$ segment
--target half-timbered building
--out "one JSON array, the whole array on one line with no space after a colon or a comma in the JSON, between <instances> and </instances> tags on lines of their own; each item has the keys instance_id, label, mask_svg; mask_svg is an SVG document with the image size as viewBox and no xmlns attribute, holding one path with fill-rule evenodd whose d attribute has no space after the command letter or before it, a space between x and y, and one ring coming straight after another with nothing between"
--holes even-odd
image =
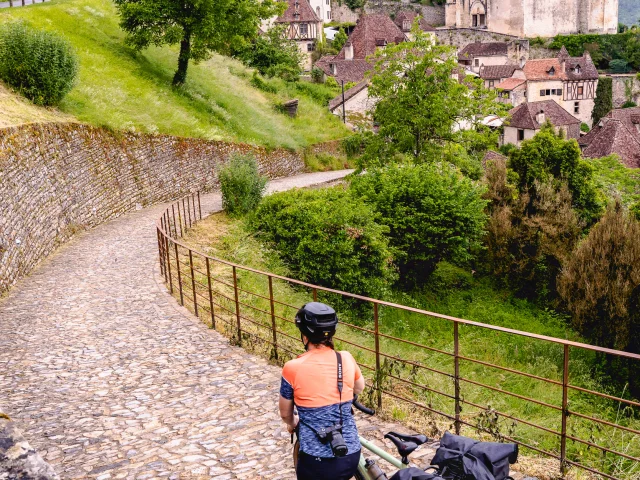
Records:
<instances>
[{"instance_id":1,"label":"half-timbered building","mask_svg":"<svg viewBox=\"0 0 640 480\"><path fill-rule=\"evenodd\" d=\"M282 24L287 24L286 34L289 39L294 40L305 57L306 61L304 66L305 70L310 70L312 65L311 54L315 49L317 41L322 39L322 32L323 22L314 11L308 0L288 0L288 6L286 11L279 17L275 21L275 23Z\"/></svg>"},{"instance_id":2,"label":"half-timbered building","mask_svg":"<svg viewBox=\"0 0 640 480\"><path fill-rule=\"evenodd\" d=\"M588 52L584 53L582 57L571 57L563 46L557 58L528 60L521 71L514 72L513 77L526 79L526 102L534 102L552 100L556 102L572 115L590 126L592 122L591 116L595 103L595 95L599 78L597 70Z\"/></svg>"}]
</instances>

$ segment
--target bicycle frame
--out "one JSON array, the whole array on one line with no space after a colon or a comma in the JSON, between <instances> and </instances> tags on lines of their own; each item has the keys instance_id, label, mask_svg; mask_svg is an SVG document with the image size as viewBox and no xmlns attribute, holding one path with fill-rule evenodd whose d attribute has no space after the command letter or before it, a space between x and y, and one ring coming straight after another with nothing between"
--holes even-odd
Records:
<instances>
[{"instance_id":1,"label":"bicycle frame","mask_svg":"<svg viewBox=\"0 0 640 480\"><path fill-rule=\"evenodd\" d=\"M404 464L399 460L390 454L360 436L359 439L361 445L366 449L377 455L384 460L389 463L393 465L399 469L407 468L409 466ZM369 478L366 470L365 463L365 459L364 455L361 449L361 455L359 460L358 471L362 476L364 478Z\"/></svg>"}]
</instances>

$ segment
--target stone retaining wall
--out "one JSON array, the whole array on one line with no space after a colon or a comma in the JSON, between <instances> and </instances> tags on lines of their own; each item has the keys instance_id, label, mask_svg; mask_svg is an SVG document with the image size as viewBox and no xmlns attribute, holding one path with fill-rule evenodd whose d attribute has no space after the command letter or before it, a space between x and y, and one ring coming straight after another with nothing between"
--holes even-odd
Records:
<instances>
[{"instance_id":1,"label":"stone retaining wall","mask_svg":"<svg viewBox=\"0 0 640 480\"><path fill-rule=\"evenodd\" d=\"M298 153L281 149L271 150L239 144L173 137L114 132L77 123L53 123L26 125L0 130L0 292L5 291L62 243L68 240L75 232L93 227L127 212L152 204L180 197L191 191L210 191L217 186L217 168L233 153L253 153L258 160L261 172L271 178L289 176L304 171L304 162Z\"/></svg>"}]
</instances>

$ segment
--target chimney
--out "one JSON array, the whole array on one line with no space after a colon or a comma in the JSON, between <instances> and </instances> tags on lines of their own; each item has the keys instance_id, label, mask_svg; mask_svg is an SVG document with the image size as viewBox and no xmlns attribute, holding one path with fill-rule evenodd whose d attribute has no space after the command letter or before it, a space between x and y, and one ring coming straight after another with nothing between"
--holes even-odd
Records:
<instances>
[{"instance_id":1,"label":"chimney","mask_svg":"<svg viewBox=\"0 0 640 480\"><path fill-rule=\"evenodd\" d=\"M539 125L543 125L545 122L545 114L543 110L541 110L537 115L536 121L537 121Z\"/></svg>"},{"instance_id":2,"label":"chimney","mask_svg":"<svg viewBox=\"0 0 640 480\"><path fill-rule=\"evenodd\" d=\"M353 60L354 55L353 46L351 42L352 41L347 41L344 47L345 49L345 60Z\"/></svg>"}]
</instances>

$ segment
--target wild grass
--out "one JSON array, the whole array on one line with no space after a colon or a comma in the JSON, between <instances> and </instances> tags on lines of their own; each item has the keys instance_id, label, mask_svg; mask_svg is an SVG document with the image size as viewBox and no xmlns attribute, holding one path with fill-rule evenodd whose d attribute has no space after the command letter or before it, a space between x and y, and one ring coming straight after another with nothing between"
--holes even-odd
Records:
<instances>
[{"instance_id":1,"label":"wild grass","mask_svg":"<svg viewBox=\"0 0 640 480\"><path fill-rule=\"evenodd\" d=\"M360 328L374 329L371 309L339 310L342 322L338 332L338 347L351 350L369 381L384 388L382 415L398 420L426 434L436 435L454 427L451 419L433 412L437 410L451 416L454 412L453 393L453 326L451 322L381 305L379 312L380 345L382 373L376 378L370 369L376 365L374 336ZM463 360L460 365L462 406L461 420L483 430L481 438L502 440L512 438L557 455L559 451L559 437L535 427L539 426L559 432L561 427L562 388L556 384ZM274 318L271 314L269 283L266 277L241 269L236 269L239 297L240 321L242 332L238 334L233 287L233 271L229 266L212 261L214 306L218 329L246 348L282 363L301 351L298 332L292 322L296 309L314 297L309 290L272 277ZM482 279L473 279L464 285L434 285L417 294L394 293L387 300L448 315L555 337L580 341L580 337L567 326L563 317L512 296ZM562 382L563 347L552 343L464 325L459 327L461 356ZM291 274L286 265L246 230L242 221L232 221L223 214L216 214L201 222L187 234L187 241L212 256L283 276ZM634 434L585 421L574 415L569 417L567 428L569 435L634 456L640 455L640 438ZM612 401L575 391L569 391L569 410L636 429L640 428L637 412ZM570 384L619 396L626 394L600 374L596 356L576 348L570 353ZM569 459L626 479L638 479L640 466L569 440L567 447ZM523 449L526 456L527 473L554 479L559 473L559 462L543 459L530 450ZM203 289L208 280L196 272L196 291ZM365 400L376 406L376 392L370 388ZM318 298L335 305L338 299L320 292ZM277 350L272 343L272 321L278 329ZM583 471L571 469L570 478L589 478ZM462 434L478 436L474 429L463 425ZM210 313L201 307L200 317L210 323ZM187 258L181 254L185 275L189 276ZM204 271L203 261L195 257L196 270ZM199 303L206 305L208 296L205 288ZM517 396L533 398L544 404L527 402ZM450 353L441 353L420 347L415 344ZM420 407L396 397L402 397L418 403ZM189 286L185 286L185 295L191 295ZM193 310L187 298L184 305ZM495 391L477 384L490 385ZM391 337L411 341L413 345Z\"/></svg>"},{"instance_id":2,"label":"wild grass","mask_svg":"<svg viewBox=\"0 0 640 480\"><path fill-rule=\"evenodd\" d=\"M45 108L35 105L25 98L13 93L10 89L0 82L0 128L15 126L27 123L42 122L66 122L74 120L72 116L63 114L56 109L50 108Z\"/></svg>"},{"instance_id":3,"label":"wild grass","mask_svg":"<svg viewBox=\"0 0 640 480\"><path fill-rule=\"evenodd\" d=\"M217 55L198 65L190 65L186 84L181 88L171 88L171 80L177 65L177 49L167 47L153 47L140 53L124 45L124 38L113 3L107 0L54 0L25 8L0 10L0 22L25 21L35 27L59 33L72 43L80 59L79 81L59 107L62 112L72 115L80 121L115 129L244 142L271 147L281 146L296 149L315 143L343 137L349 133L318 99L329 94L316 86L297 87L281 81L274 82L277 88L275 93L264 92L250 85L251 71L235 60ZM275 110L274 104L299 97L298 117L293 119Z\"/></svg>"},{"instance_id":4,"label":"wild grass","mask_svg":"<svg viewBox=\"0 0 640 480\"><path fill-rule=\"evenodd\" d=\"M611 198L619 197L625 205L630 206L636 203L640 202L640 169L635 169L627 168L619 159L614 156L609 156L598 159L589 159L589 163L594 167L594 176L599 187Z\"/></svg>"}]
</instances>

